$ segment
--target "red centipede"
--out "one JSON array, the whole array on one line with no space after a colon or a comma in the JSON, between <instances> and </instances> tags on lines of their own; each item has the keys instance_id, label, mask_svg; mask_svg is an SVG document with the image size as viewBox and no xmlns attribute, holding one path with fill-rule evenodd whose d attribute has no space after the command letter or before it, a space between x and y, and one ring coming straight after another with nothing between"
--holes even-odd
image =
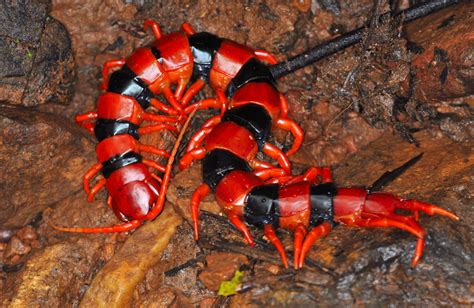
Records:
<instances>
[{"instance_id":1,"label":"red centipede","mask_svg":"<svg viewBox=\"0 0 474 308\"><path fill-rule=\"evenodd\" d=\"M442 215L458 220L457 216L447 210L416 200L405 200L387 193L377 192L367 189L337 187L332 183L329 168L312 167L303 175L292 176L290 163L287 156L292 154L301 146L304 131L288 117L288 104L283 94L278 91L275 79L266 63L276 64L275 57L264 51L255 51L248 47L205 32L195 33L189 24L183 24L182 31L163 36L157 24L147 19L145 26L153 29L156 39L150 46L137 49L129 58L106 62L103 87L108 91L99 98L97 111L78 116L77 122L95 133L98 140L97 152L99 161L85 176L84 181L90 200L100 188L107 186L109 192L108 203L120 219L124 221L123 225L101 228L58 228L65 231L88 232L118 232L135 228L145 220L154 218L161 210L171 169L141 158L138 153L143 151L174 158L165 151L138 143L138 135L162 129L176 130L169 123L179 123L181 117L196 109L215 108L221 110L220 114L208 120L192 138L179 165L181 170L187 168L194 160L203 159L203 183L195 191L191 200L195 237L198 238L198 206L203 197L213 191L219 204L230 220L242 233L251 246L254 242L245 223L263 227L265 234L280 253L284 265L289 266L282 244L276 235L276 228L285 228L294 232L294 268L302 268L307 253L315 241L326 234L338 223L356 227L395 227L409 232L418 238L412 265L417 265L423 253L425 231L417 222L419 212ZM268 142L272 128L281 128L292 133L294 141L287 154ZM208 82L216 93L216 98L205 99L187 107L193 97ZM105 178L88 191L88 181L101 170ZM278 162L278 166L256 159L256 154L260 151ZM149 172L145 165L166 173L163 180ZM167 115L150 114L144 111L150 104ZM172 107L153 98L157 94L163 94ZM413 216L395 214L396 208L411 211ZM155 125L139 127L143 120L156 121ZM120 68L108 78L109 72L114 66ZM138 176L131 182L126 182L130 176ZM176 86L174 94L170 88Z\"/></svg>"}]
</instances>

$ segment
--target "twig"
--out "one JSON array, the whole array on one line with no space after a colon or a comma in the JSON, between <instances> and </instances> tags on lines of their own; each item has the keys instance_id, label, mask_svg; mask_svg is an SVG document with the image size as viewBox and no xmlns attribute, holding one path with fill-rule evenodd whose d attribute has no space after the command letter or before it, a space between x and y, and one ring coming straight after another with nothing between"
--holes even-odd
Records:
<instances>
[{"instance_id":1,"label":"twig","mask_svg":"<svg viewBox=\"0 0 474 308\"><path fill-rule=\"evenodd\" d=\"M301 54L287 60L274 65L270 67L270 71L275 79L282 77L302 68L314 63L328 56L336 53L344 49L357 43L362 39L365 27L361 27L313 48ZM404 16L403 22L404 24L433 13L439 10L458 3L465 2L465 0L436 0L421 4L400 12L395 15L397 17ZM379 16L383 18L392 14L392 11Z\"/></svg>"}]
</instances>

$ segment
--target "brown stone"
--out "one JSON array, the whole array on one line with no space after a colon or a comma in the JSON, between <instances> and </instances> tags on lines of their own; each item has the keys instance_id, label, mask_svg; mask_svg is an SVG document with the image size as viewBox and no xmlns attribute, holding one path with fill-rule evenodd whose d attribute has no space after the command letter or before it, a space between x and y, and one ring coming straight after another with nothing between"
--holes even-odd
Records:
<instances>
[{"instance_id":1,"label":"brown stone","mask_svg":"<svg viewBox=\"0 0 474 308\"><path fill-rule=\"evenodd\" d=\"M22 242L17 236L13 236L7 246L4 252L4 257L8 259L15 255L24 255L30 252L32 248L28 245Z\"/></svg>"},{"instance_id":2,"label":"brown stone","mask_svg":"<svg viewBox=\"0 0 474 308\"><path fill-rule=\"evenodd\" d=\"M199 276L200 281L210 290L217 291L221 283L221 282L229 280L234 276L235 271L239 269L242 264L246 264L248 261L244 255L240 254L232 253L227 253L224 252L220 253L213 253L206 256L207 266L206 268Z\"/></svg>"},{"instance_id":3,"label":"brown stone","mask_svg":"<svg viewBox=\"0 0 474 308\"><path fill-rule=\"evenodd\" d=\"M474 2L468 2L451 7L409 24L405 28L408 40L414 44L420 53L413 55L412 66L416 73L416 79L415 96L422 101L435 101L466 96L474 93L474 72L472 68L474 64Z\"/></svg>"},{"instance_id":4,"label":"brown stone","mask_svg":"<svg viewBox=\"0 0 474 308\"><path fill-rule=\"evenodd\" d=\"M0 104L0 164L4 167L0 176L0 196L2 200L0 207L0 227L5 228L20 227L28 223L40 212L50 205L81 189L82 185L82 176L94 162L93 146L84 133L71 123L58 116L39 112L19 106L15 107Z\"/></svg>"},{"instance_id":5,"label":"brown stone","mask_svg":"<svg viewBox=\"0 0 474 308\"><path fill-rule=\"evenodd\" d=\"M23 240L28 241L35 241L37 238L37 234L35 229L31 226L26 226L22 228L16 233L16 236Z\"/></svg>"}]
</instances>

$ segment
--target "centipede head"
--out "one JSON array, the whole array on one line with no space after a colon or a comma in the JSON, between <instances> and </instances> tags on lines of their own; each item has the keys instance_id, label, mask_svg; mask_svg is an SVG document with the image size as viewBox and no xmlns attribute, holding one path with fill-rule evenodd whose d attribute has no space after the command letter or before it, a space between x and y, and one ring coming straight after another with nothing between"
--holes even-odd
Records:
<instances>
[{"instance_id":1,"label":"centipede head","mask_svg":"<svg viewBox=\"0 0 474 308\"><path fill-rule=\"evenodd\" d=\"M128 183L120 188L114 196L112 196L112 206L115 212L124 215L129 220L144 220L149 211L155 204L159 194L158 192L160 186L153 178L146 181L135 181Z\"/></svg>"}]
</instances>

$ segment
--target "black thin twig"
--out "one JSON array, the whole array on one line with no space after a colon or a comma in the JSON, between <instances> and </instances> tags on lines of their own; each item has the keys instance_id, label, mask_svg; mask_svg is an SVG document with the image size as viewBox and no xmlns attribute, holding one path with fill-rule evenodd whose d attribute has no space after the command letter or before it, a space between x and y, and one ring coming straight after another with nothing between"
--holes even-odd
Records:
<instances>
[{"instance_id":1,"label":"black thin twig","mask_svg":"<svg viewBox=\"0 0 474 308\"><path fill-rule=\"evenodd\" d=\"M311 49L301 54L287 60L271 66L270 71L275 79L282 77L311 64L328 56L338 52L361 41L366 27L361 27ZM403 16L403 23L407 23L419 18L429 15L439 10L458 3L465 2L465 0L435 0L430 2L418 5L397 13L395 16ZM379 16L383 18L392 14L392 11Z\"/></svg>"}]
</instances>

